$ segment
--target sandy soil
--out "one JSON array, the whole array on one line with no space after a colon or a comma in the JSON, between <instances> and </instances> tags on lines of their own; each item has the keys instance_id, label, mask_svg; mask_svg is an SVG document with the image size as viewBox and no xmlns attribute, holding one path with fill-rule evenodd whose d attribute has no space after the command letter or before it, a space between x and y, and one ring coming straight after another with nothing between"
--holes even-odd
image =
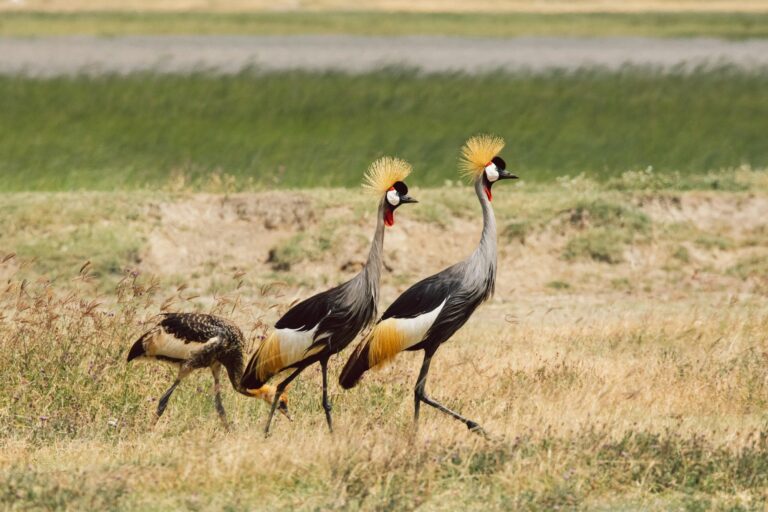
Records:
<instances>
[{"instance_id":1,"label":"sandy soil","mask_svg":"<svg viewBox=\"0 0 768 512\"><path fill-rule=\"evenodd\" d=\"M623 263L616 265L587 261L563 262L563 249L573 235L589 226L589 218L575 223L568 211L518 241L500 238L499 269L494 314L522 294L537 303L551 300L541 295L554 280L570 283L584 296L600 303L611 300L605 292L618 291L614 283L632 283L636 293L644 287L661 301L698 293L750 291L751 284L725 271L759 248L738 241L750 239L766 228L764 212L768 211L768 196L688 193L675 197L655 196L637 200L636 206L651 218L657 230L673 224L684 225L705 233L719 233L737 242L730 250L710 251L684 242L691 254L691 262L677 270L668 269L670 249L664 234L658 243L628 245ZM141 255L141 269L154 274L186 276L184 281L201 291L207 288L210 276L245 271L253 278L275 275L268 257L271 249L299 233L315 233L343 222L344 230L336 228L333 246L297 264L287 275L302 278L288 289L289 296L302 297L355 274L364 261L374 223L368 215L357 215L351 224L348 208L314 211L306 197L282 193L252 193L224 196L196 194L180 200L156 205L157 222ZM388 270L383 292L385 300L394 298L413 282L456 262L473 251L479 237L480 219L469 217L448 218L443 226L425 221L406 211L398 214L396 226L386 232L385 259ZM511 220L499 215L501 228ZM426 240L416 252L412 244Z\"/></svg>"},{"instance_id":2,"label":"sandy soil","mask_svg":"<svg viewBox=\"0 0 768 512\"><path fill-rule=\"evenodd\" d=\"M128 73L141 70L154 70L173 73L203 69L223 73L235 73L251 65L268 71L296 69L364 72L390 65L402 65L430 72L452 71L477 72L497 69L542 71L552 69L575 69L591 66L615 69L627 64L655 66L666 69L683 65L691 67L724 62L748 68L768 66L768 40L730 41L711 39L660 39L619 37L605 38L586 38L526 37L507 39L489 39L428 36L387 37L338 36L132 36L109 38L80 36L27 39L23 38L0 38L0 74L25 73L37 76L49 76L80 72L101 73L105 72Z\"/></svg>"}]
</instances>

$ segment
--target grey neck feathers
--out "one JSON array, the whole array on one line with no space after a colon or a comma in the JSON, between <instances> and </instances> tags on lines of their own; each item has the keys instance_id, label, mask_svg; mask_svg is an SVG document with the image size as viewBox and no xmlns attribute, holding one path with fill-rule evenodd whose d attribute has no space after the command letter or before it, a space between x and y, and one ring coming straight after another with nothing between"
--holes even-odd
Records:
<instances>
[{"instance_id":1,"label":"grey neck feathers","mask_svg":"<svg viewBox=\"0 0 768 512\"><path fill-rule=\"evenodd\" d=\"M378 208L377 223L373 239L367 261L360 275L368 292L373 296L374 304L378 304L378 299L381 271L383 264L383 249L385 225L384 224L385 200L382 198Z\"/></svg>"},{"instance_id":2,"label":"grey neck feathers","mask_svg":"<svg viewBox=\"0 0 768 512\"><path fill-rule=\"evenodd\" d=\"M492 295L495 284L495 279L497 264L497 233L496 222L494 212L490 201L485 194L482 177L475 182L475 190L481 205L483 216L483 229L479 245L470 258L469 263L471 267L480 271L487 273L485 277L488 288L488 295Z\"/></svg>"}]
</instances>

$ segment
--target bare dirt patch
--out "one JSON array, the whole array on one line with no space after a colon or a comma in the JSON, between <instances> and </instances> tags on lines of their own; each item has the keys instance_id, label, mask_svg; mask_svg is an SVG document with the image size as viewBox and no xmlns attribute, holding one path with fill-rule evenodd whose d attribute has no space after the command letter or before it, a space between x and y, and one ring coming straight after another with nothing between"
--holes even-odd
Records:
<instances>
[{"instance_id":1,"label":"bare dirt patch","mask_svg":"<svg viewBox=\"0 0 768 512\"><path fill-rule=\"evenodd\" d=\"M638 211L650 218L650 230L630 241L618 241L619 262L612 264L586 257L565 260L565 248L574 237L587 236L595 226L589 220L574 224L567 210L531 226L523 239L509 236L503 231L511 220L498 213L500 237L498 297L513 297L521 293L563 292L678 293L681 289L707 291L749 289L753 285L727 273L740 259L765 252L764 236L768 198L758 194L694 193L635 197ZM246 193L229 196L195 195L155 206L158 220L141 255L143 269L152 273L182 276L201 287L220 270L226 272L243 270L265 279L283 275L306 293L353 275L364 262L375 223L373 205L326 207L302 193ZM408 285L469 255L476 245L482 221L470 211L440 219L438 223L418 217L413 210L399 209L395 226L387 231L385 242L386 267L385 296L394 296ZM281 272L270 259L272 251L288 245L294 261ZM458 198L470 190L450 192ZM500 204L515 200L501 195Z\"/></svg>"}]
</instances>

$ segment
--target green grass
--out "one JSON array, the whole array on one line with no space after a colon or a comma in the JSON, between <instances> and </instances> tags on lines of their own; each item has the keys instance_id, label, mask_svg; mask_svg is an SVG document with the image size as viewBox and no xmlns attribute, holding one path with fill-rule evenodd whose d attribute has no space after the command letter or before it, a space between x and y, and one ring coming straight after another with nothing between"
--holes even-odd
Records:
<instances>
[{"instance_id":1,"label":"green grass","mask_svg":"<svg viewBox=\"0 0 768 512\"><path fill-rule=\"evenodd\" d=\"M106 36L136 34L253 34L272 35L295 34L422 35L447 35L497 37L528 36L630 36L754 38L768 36L768 13L640 13L636 14L608 13L562 14L512 13L501 14L332 12L318 13L160 13L105 12L57 14L33 13L4 13L0 19L0 36L35 36L85 34Z\"/></svg>"},{"instance_id":2,"label":"green grass","mask_svg":"<svg viewBox=\"0 0 768 512\"><path fill-rule=\"evenodd\" d=\"M451 74L427 75L392 69L363 75L290 73L262 74L251 72L222 77L195 74L183 76L143 74L127 76L32 78L0 76L0 190L52 190L138 188L183 183L231 189L269 187L356 186L370 161L381 154L396 154L412 161L416 170L411 183L436 186L457 178L456 163L459 147L469 135L483 131L499 133L509 142L503 153L512 169L527 181L543 181L567 174L614 180L615 188L631 188L624 171L654 167L653 176L669 176L663 186L692 174L749 164L756 169L768 166L768 73L741 73L723 68L683 74L664 74L638 68L619 72L586 71L573 74L463 76ZM719 174L711 188L737 186ZM649 173L641 172L636 180L647 186Z\"/></svg>"}]
</instances>

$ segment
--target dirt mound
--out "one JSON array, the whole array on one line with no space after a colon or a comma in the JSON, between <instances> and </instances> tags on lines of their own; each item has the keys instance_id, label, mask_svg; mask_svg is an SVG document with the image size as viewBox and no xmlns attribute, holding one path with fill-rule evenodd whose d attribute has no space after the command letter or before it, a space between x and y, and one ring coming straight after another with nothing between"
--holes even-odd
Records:
<instances>
[{"instance_id":1,"label":"dirt mound","mask_svg":"<svg viewBox=\"0 0 768 512\"><path fill-rule=\"evenodd\" d=\"M687 192L678 194L628 198L624 206L608 202L590 203L598 214L635 215L624 225L598 224L609 221L581 212L575 223L570 210L542 224L528 226L524 238L507 229L511 221L499 215L499 262L497 296L510 300L521 292L532 293L578 290L656 293L686 285L700 290L731 288L735 290L744 284L731 270L741 262L765 252L759 237L765 238L768 198L759 195ZM365 260L375 223L372 206L362 202L333 207L319 206L325 196L291 192L269 192L223 196L199 194L153 205L156 221L142 254L142 268L159 275L178 276L201 287L240 269L258 280L287 280L301 296L354 275ZM481 218L457 216L438 222L405 210L398 212L396 226L386 231L384 297L396 295L414 282L471 254L480 236ZM290 253L293 264L274 264L278 252Z\"/></svg>"},{"instance_id":2,"label":"dirt mound","mask_svg":"<svg viewBox=\"0 0 768 512\"><path fill-rule=\"evenodd\" d=\"M241 194L224 196L205 194L196 194L176 201L154 204L153 213L157 220L156 226L150 233L142 258L142 265L150 271L160 274L193 274L220 266L233 269L254 266L266 261L269 249L298 230L305 230L315 223L315 215L307 196L286 192L271 192L260 194Z\"/></svg>"}]
</instances>

